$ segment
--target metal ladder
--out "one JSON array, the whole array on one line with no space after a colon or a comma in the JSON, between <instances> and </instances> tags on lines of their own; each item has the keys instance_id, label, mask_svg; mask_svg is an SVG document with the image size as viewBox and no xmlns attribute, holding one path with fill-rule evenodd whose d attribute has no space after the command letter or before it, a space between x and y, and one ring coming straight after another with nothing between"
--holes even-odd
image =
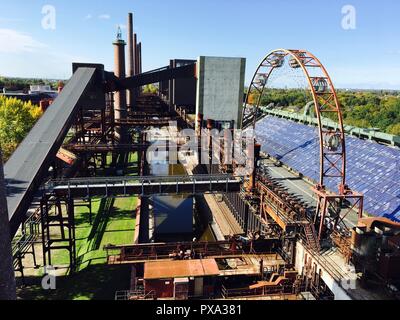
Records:
<instances>
[{"instance_id":1,"label":"metal ladder","mask_svg":"<svg viewBox=\"0 0 400 320\"><path fill-rule=\"evenodd\" d=\"M320 252L321 249L314 225L311 223L306 223L308 224L304 224L304 229L306 240L307 246L312 250L316 252Z\"/></svg>"}]
</instances>

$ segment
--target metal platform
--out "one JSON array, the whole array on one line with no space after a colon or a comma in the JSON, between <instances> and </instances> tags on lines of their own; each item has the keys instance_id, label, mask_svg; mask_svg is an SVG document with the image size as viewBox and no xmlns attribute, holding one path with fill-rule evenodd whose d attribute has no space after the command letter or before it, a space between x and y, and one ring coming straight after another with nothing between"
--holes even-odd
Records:
<instances>
[{"instance_id":1,"label":"metal platform","mask_svg":"<svg viewBox=\"0 0 400 320\"><path fill-rule=\"evenodd\" d=\"M58 196L67 196L75 198L88 198L96 196L105 196L103 197L136 195L149 196L156 194L203 194L207 192L236 192L240 190L241 180L229 175L195 175L193 176L160 176L138 177L102 178L92 178L59 180L54 180L46 183L44 192L48 194L54 194Z\"/></svg>"}]
</instances>

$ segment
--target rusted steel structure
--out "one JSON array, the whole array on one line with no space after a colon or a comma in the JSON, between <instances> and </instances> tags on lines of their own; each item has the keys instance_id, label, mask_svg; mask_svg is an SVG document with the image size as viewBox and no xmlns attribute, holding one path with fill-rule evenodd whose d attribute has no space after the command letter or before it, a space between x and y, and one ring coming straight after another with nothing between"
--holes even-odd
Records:
<instances>
[{"instance_id":1,"label":"rusted steel structure","mask_svg":"<svg viewBox=\"0 0 400 320\"><path fill-rule=\"evenodd\" d=\"M236 238L224 241L208 242L189 242L167 243L140 244L136 245L125 245L119 246L109 245L104 248L107 252L108 260L109 264L125 264L140 263L148 261L169 260L181 260L189 258L196 259L208 257L231 257L255 254L255 252L251 242L244 243ZM278 241L278 239L270 239L269 242ZM258 252L261 253L267 253L270 251ZM185 255L190 251L190 256Z\"/></svg>"},{"instance_id":2,"label":"rusted steel structure","mask_svg":"<svg viewBox=\"0 0 400 320\"><path fill-rule=\"evenodd\" d=\"M275 49L262 60L252 80L243 113L243 127L256 127L262 95L268 90L268 81L272 74L286 63L292 68L302 70L314 100L320 143L320 180L313 190L318 199L317 209L313 210L270 177L259 165L261 146L255 143L255 156L251 164L256 169L245 177L238 178L232 175L237 165L204 165L204 175L158 177L149 177L146 155L149 145L146 134L146 128L168 126L171 121L177 121L179 128L195 127L195 122L187 117L187 112L192 106L183 106L185 86L176 91L173 101L174 109L160 96L141 94L140 88L151 83L170 83L172 88L188 79L190 90L196 81L196 62L189 60L177 60L169 66L142 73L142 47L133 31L133 14L128 16L128 78L125 73L125 45L120 32L114 44L115 72L107 72L101 64L73 64L73 77L34 129L26 143L22 143L15 154L19 155L36 147L39 151L33 153L34 160L41 165L30 169L34 172L27 177L17 174L26 172L26 157L17 158L13 168L7 164L7 172L12 179L11 186L20 200L11 206L10 218L13 236L24 221L27 207L40 187L42 199L35 217L40 216L44 264L51 264L53 250L69 250L71 270L76 267L75 207L82 206L89 207L91 223L92 197L108 198L140 195L145 198L154 194L185 194L224 193L222 198L244 232L239 241L234 238L229 241L210 243L197 242L172 244L144 244L129 246L106 246L106 250L118 253L108 256L111 264L132 264L155 260L181 259L180 254L190 251L189 259L202 259L206 256L218 259L249 258L253 255L272 251L282 258L285 266L294 266L296 242L302 237L309 249L320 252L320 240L329 235L345 255L349 256L349 232L343 228L338 232L349 212L355 209L362 218L363 196L353 192L346 184L346 147L341 110L332 81L323 65L315 56L304 50ZM260 268L253 272L262 279L247 289L254 293L270 291L284 293L287 280L291 278L290 285L297 282L292 275L284 273L272 275L269 281L264 281L263 262L261 257ZM129 152L137 152L137 177L117 177L125 174ZM338 118L339 130L335 131L322 127L322 117L327 114L333 114ZM210 118L205 124L202 115L198 116L199 128L210 131L216 126ZM210 134L207 142L209 149L208 160L215 158L212 149L215 142ZM327 191L325 185L328 178L337 182L338 190ZM100 168L105 173L107 165L113 170L111 176L97 177ZM233 151L221 149L218 156L232 158ZM49 230L55 227L60 227L60 236L55 238ZM253 239L261 239L261 250L253 247ZM235 289L225 288L226 296L236 295ZM18 191L17 178L28 183ZM49 131L55 119L61 122L53 131ZM250 104L250 94L257 95L257 102ZM43 140L49 140L43 153ZM66 136L72 128L72 136ZM53 177L49 176L50 165ZM345 210L344 203L350 204Z\"/></svg>"},{"instance_id":3,"label":"rusted steel structure","mask_svg":"<svg viewBox=\"0 0 400 320\"><path fill-rule=\"evenodd\" d=\"M325 68L319 60L309 52L304 50L293 50L279 49L271 52L261 62L254 75L247 95L247 99L243 114L243 127L252 126L255 128L257 120L257 115L260 106L263 93L267 90L268 81L274 71L282 67L284 63L289 63L291 68L301 68L308 82L309 88L314 99L315 113L319 124L318 128L319 132L320 146L320 177L319 184L324 187L326 179L336 179L338 182L338 189L342 190L346 183L346 159L345 136L343 124L342 114L336 92L331 79ZM325 129L322 124L322 118L326 113L335 114L338 120L339 132ZM253 105L249 103L250 94L257 92L257 102Z\"/></svg>"},{"instance_id":4,"label":"rusted steel structure","mask_svg":"<svg viewBox=\"0 0 400 320\"><path fill-rule=\"evenodd\" d=\"M245 105L243 111L243 128L251 127L255 128L259 115L260 106L263 95L268 89L269 80L272 74L287 62L290 68L302 70L307 82L314 101L315 111L318 122L318 127L320 146L320 173L319 184L313 189L318 199L317 211L313 218L318 234L318 241L323 238L328 225L332 232L340 226L345 229L345 224L341 224L349 211L343 212L343 202L351 202L351 209L357 208L359 217L362 218L363 206L363 196L352 191L346 184L346 147L342 113L333 83L326 69L317 57L305 50L297 50L277 49L268 54L259 65L254 75L248 91ZM338 132L323 127L322 119L327 114L334 115L338 122ZM325 187L327 180L334 180L338 189L329 191ZM251 103L252 95L256 101Z\"/></svg>"}]
</instances>

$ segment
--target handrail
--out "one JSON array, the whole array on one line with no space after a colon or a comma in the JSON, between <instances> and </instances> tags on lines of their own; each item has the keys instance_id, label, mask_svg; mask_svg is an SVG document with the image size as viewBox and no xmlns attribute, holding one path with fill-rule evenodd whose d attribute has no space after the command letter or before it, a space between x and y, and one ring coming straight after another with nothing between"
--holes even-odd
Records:
<instances>
[{"instance_id":1,"label":"handrail","mask_svg":"<svg viewBox=\"0 0 400 320\"><path fill-rule=\"evenodd\" d=\"M154 300L156 296L156 292L154 290L152 291L147 292L146 293L144 289L142 290L133 290L121 291L117 291L115 295L115 300L121 301L136 300Z\"/></svg>"},{"instance_id":2,"label":"handrail","mask_svg":"<svg viewBox=\"0 0 400 320\"><path fill-rule=\"evenodd\" d=\"M44 185L48 188L53 188L57 186L68 184L72 186L73 185L81 185L110 184L115 184L127 182L135 183L148 182L146 183L159 182L198 182L214 180L220 181L231 180L237 180L237 177L228 174L202 175L170 176L151 176L131 177L127 176L121 177L96 177L84 178L62 179L55 179L51 180Z\"/></svg>"}]
</instances>

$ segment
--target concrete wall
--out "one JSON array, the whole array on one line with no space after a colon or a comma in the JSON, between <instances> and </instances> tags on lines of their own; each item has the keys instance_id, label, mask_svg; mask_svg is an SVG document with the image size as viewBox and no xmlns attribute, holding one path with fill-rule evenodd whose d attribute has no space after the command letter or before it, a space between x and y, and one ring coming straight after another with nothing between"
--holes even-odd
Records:
<instances>
[{"instance_id":1,"label":"concrete wall","mask_svg":"<svg viewBox=\"0 0 400 320\"><path fill-rule=\"evenodd\" d=\"M305 269L306 261L311 262L312 266L316 265L316 274L322 273L322 279L333 293L335 296L335 300L353 300L344 289L339 285L338 280L334 279L334 277L330 275L329 271L323 266L308 252L299 240L296 245L296 260L295 267L297 271L301 274L302 270Z\"/></svg>"},{"instance_id":2,"label":"concrete wall","mask_svg":"<svg viewBox=\"0 0 400 320\"><path fill-rule=\"evenodd\" d=\"M190 79L186 78L182 78L171 80L170 89L171 87L171 99L170 101L172 106L185 107L187 113L193 114L195 112L196 102L196 98L197 82L194 77ZM188 60L177 59L169 61L171 68L174 68L196 63L196 60Z\"/></svg>"},{"instance_id":3,"label":"concrete wall","mask_svg":"<svg viewBox=\"0 0 400 320\"><path fill-rule=\"evenodd\" d=\"M241 124L244 88L246 59L242 58L205 57L203 57L198 58L197 73L197 90L196 113L204 115L204 121L211 119L217 121L234 121L234 127L239 128Z\"/></svg>"}]
</instances>

